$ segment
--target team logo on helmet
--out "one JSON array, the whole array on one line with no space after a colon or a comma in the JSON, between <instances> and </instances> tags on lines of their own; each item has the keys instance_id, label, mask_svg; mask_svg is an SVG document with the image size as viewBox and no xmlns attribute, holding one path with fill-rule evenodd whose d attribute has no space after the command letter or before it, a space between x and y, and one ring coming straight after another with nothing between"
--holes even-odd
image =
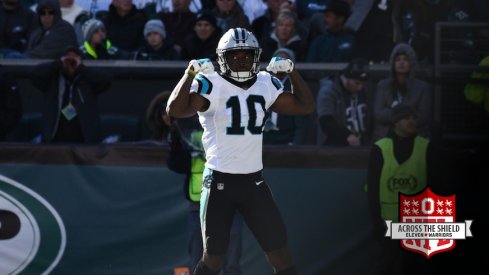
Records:
<instances>
[{"instance_id":1,"label":"team logo on helmet","mask_svg":"<svg viewBox=\"0 0 489 275\"><path fill-rule=\"evenodd\" d=\"M254 77L260 71L260 64L259 62L262 49L260 47L257 38L250 32L243 28L234 28L229 30L220 38L216 52L218 56L218 63L222 74L230 77L240 82L248 80ZM231 70L225 57L225 53L234 50L249 50L253 51L253 65L249 71L236 71Z\"/></svg>"}]
</instances>

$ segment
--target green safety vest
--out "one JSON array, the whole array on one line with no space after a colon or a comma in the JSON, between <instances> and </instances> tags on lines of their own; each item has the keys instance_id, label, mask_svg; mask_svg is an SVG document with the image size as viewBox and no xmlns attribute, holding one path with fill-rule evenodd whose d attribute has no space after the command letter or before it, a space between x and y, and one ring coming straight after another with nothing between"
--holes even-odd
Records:
<instances>
[{"instance_id":1,"label":"green safety vest","mask_svg":"<svg viewBox=\"0 0 489 275\"><path fill-rule=\"evenodd\" d=\"M85 41L84 44L84 46L87 51L87 53L95 59L98 59L98 56L95 50L96 49L93 49L88 41ZM107 50L111 47L111 42L108 40L105 41L105 46Z\"/></svg>"},{"instance_id":2,"label":"green safety vest","mask_svg":"<svg viewBox=\"0 0 489 275\"><path fill-rule=\"evenodd\" d=\"M385 220L389 220L398 221L399 213L398 203L399 193L407 195L411 195L419 192L425 188L427 184L427 177L426 156L427 148L429 141L422 137L417 136L414 142L413 151L410 158L400 165L395 158L393 142L391 138L384 138L376 142L381 150L384 162L380 177L380 191L381 217Z\"/></svg>"},{"instance_id":3,"label":"green safety vest","mask_svg":"<svg viewBox=\"0 0 489 275\"><path fill-rule=\"evenodd\" d=\"M199 202L202 188L203 173L206 160L203 151L202 141L202 137L203 131L193 131L190 139L193 145L200 149L197 151L193 151L191 154L191 162L189 180L189 198L194 202Z\"/></svg>"},{"instance_id":4,"label":"green safety vest","mask_svg":"<svg viewBox=\"0 0 489 275\"><path fill-rule=\"evenodd\" d=\"M464 93L467 100L477 104L482 104L487 113L489 114L489 84L474 84L470 83L465 86ZM480 72L476 71L472 73L472 78L477 79L489 79L489 72L485 71ZM480 62L479 66L489 66L489 56L487 56Z\"/></svg>"}]
</instances>

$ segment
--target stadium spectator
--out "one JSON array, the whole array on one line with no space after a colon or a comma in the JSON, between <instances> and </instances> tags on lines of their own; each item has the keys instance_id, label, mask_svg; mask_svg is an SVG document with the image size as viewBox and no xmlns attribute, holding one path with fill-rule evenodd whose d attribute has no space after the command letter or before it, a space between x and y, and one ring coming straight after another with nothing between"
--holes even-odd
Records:
<instances>
[{"instance_id":1,"label":"stadium spectator","mask_svg":"<svg viewBox=\"0 0 489 275\"><path fill-rule=\"evenodd\" d=\"M149 128L152 134L152 139L156 141L164 144L168 144L171 122L171 118L167 115L166 111L166 107L171 91L163 91L154 96L149 105L146 111L146 121Z\"/></svg>"},{"instance_id":2,"label":"stadium spectator","mask_svg":"<svg viewBox=\"0 0 489 275\"><path fill-rule=\"evenodd\" d=\"M78 46L75 32L72 26L66 21L61 18L61 12L59 2L58 0L40 0L36 8L36 11L39 17L40 26L30 35L28 44L25 56L29 58L46 59L56 59L60 57L67 46Z\"/></svg>"},{"instance_id":3,"label":"stadium spectator","mask_svg":"<svg viewBox=\"0 0 489 275\"><path fill-rule=\"evenodd\" d=\"M97 96L101 93L108 89L111 83L111 76L103 70L85 66L82 61L80 53L77 47L70 46L64 52L62 57L53 61L38 64L31 70L31 84L44 94L44 98L42 132L42 141L48 143L99 143L101 138L100 119L97 104Z\"/></svg>"},{"instance_id":4,"label":"stadium spectator","mask_svg":"<svg viewBox=\"0 0 489 275\"><path fill-rule=\"evenodd\" d=\"M246 16L247 16L250 23L254 21L257 17L262 16L265 12L267 8L267 6L264 2L266 1L260 0L238 0L239 3L243 9Z\"/></svg>"},{"instance_id":5,"label":"stadium spectator","mask_svg":"<svg viewBox=\"0 0 489 275\"><path fill-rule=\"evenodd\" d=\"M358 146L370 144L370 123L372 99L372 93L367 84L369 76L369 67L367 61L360 59L353 59L342 72L332 78L325 78L320 81L320 88L317 97L317 112L320 131L323 135L318 135L318 143L327 145L342 146Z\"/></svg>"},{"instance_id":6,"label":"stadium spectator","mask_svg":"<svg viewBox=\"0 0 489 275\"><path fill-rule=\"evenodd\" d=\"M167 39L165 29L163 23L160 19L154 19L148 21L145 25L144 31L144 35L146 40L145 45L136 52L135 58L139 60L175 60L179 59L179 55L174 48L172 43Z\"/></svg>"},{"instance_id":7,"label":"stadium spectator","mask_svg":"<svg viewBox=\"0 0 489 275\"><path fill-rule=\"evenodd\" d=\"M215 5L215 0L190 0L188 4L184 4L189 6L188 7L189 11L196 14L203 10L213 8ZM164 0L166 1L162 1L160 10L159 8L158 11L161 12L173 12L177 10L182 2L182 1L178 1L178 4L176 1L172 0ZM187 2L187 0L183 0L186 2Z\"/></svg>"},{"instance_id":8,"label":"stadium spectator","mask_svg":"<svg viewBox=\"0 0 489 275\"><path fill-rule=\"evenodd\" d=\"M10 52L16 52L23 53L26 49L29 36L39 25L36 14L28 8L23 7L20 0L1 0L0 9L0 57L5 56Z\"/></svg>"},{"instance_id":9,"label":"stadium spectator","mask_svg":"<svg viewBox=\"0 0 489 275\"><path fill-rule=\"evenodd\" d=\"M83 43L84 39L82 29L82 24L90 18L90 13L86 10L85 10L74 1L76 0L59 0L61 8L61 12L63 20L69 22L73 27L75 31L79 45Z\"/></svg>"},{"instance_id":10,"label":"stadium spectator","mask_svg":"<svg viewBox=\"0 0 489 275\"><path fill-rule=\"evenodd\" d=\"M267 6L264 0L236 0L237 3L239 3L248 19L250 23L256 18L264 14L267 7ZM215 8L216 6L216 0L202 0L202 10L211 10Z\"/></svg>"},{"instance_id":11,"label":"stadium spectator","mask_svg":"<svg viewBox=\"0 0 489 275\"><path fill-rule=\"evenodd\" d=\"M174 46L177 53L181 54L184 41L189 34L191 34L194 29L195 22L196 18L196 14L190 11L190 4L191 0L172 0L173 6L173 11L163 11L158 13L158 18L162 20L165 26L166 30L167 36L173 40Z\"/></svg>"},{"instance_id":12,"label":"stadium spectator","mask_svg":"<svg viewBox=\"0 0 489 275\"><path fill-rule=\"evenodd\" d=\"M251 28L260 43L262 42L264 38L270 34L275 26L276 18L280 12L281 7L286 7L283 5L288 5L288 0L266 0L267 9L263 15L256 18L252 21Z\"/></svg>"},{"instance_id":13,"label":"stadium spectator","mask_svg":"<svg viewBox=\"0 0 489 275\"><path fill-rule=\"evenodd\" d=\"M429 130L432 114L432 107L431 103L432 97L432 92L429 84L415 77L415 68L417 64L416 54L411 46L404 43L400 43L393 48L390 57L390 63L391 73L389 77L380 81L377 85L374 103L374 112L373 133L372 137L374 142L386 135L391 124L392 108L399 103L405 103L414 108L417 114L417 118L418 134L425 137L429 137Z\"/></svg>"},{"instance_id":14,"label":"stadium spectator","mask_svg":"<svg viewBox=\"0 0 489 275\"><path fill-rule=\"evenodd\" d=\"M97 19L90 19L86 21L82 27L84 37L84 41L80 48L82 54L82 58L86 60L96 60L119 59L124 59L123 53L116 47L106 38L106 30L103 22Z\"/></svg>"},{"instance_id":15,"label":"stadium spectator","mask_svg":"<svg viewBox=\"0 0 489 275\"><path fill-rule=\"evenodd\" d=\"M194 29L191 35L186 38L182 46L182 52L181 56L183 60L188 60L205 58L209 58L212 60L216 60L217 57L216 50L221 34L220 30L217 26L215 17L211 14L207 12L201 12L197 17Z\"/></svg>"},{"instance_id":16,"label":"stadium spectator","mask_svg":"<svg viewBox=\"0 0 489 275\"><path fill-rule=\"evenodd\" d=\"M482 106L489 115L489 84L484 84L470 83L465 86L464 91L465 98L469 101L473 103L482 105ZM482 79L489 80L489 72L483 72L475 71L472 73L472 77L475 81L477 79L481 80ZM480 62L479 66L489 67L489 55L484 58Z\"/></svg>"},{"instance_id":17,"label":"stadium spectator","mask_svg":"<svg viewBox=\"0 0 489 275\"><path fill-rule=\"evenodd\" d=\"M449 15L452 9L453 1L437 1L413 0L411 1L403 1L402 11L405 23L404 30L403 32L405 37L402 41L406 42L410 42L410 44L416 52L419 59L420 63L426 63L431 64L434 59L433 53L434 45L434 34L436 22L444 21L448 21ZM465 1L469 3L473 1Z\"/></svg>"},{"instance_id":18,"label":"stadium spectator","mask_svg":"<svg viewBox=\"0 0 489 275\"><path fill-rule=\"evenodd\" d=\"M279 13L276 20L275 27L268 37L264 38L261 44L263 50L261 58L263 62L270 60L272 57L274 52L279 48L287 48L292 50L298 62L304 61L307 47L302 37L298 34L297 29L298 20L295 13L288 11L284 11Z\"/></svg>"},{"instance_id":19,"label":"stadium spectator","mask_svg":"<svg viewBox=\"0 0 489 275\"><path fill-rule=\"evenodd\" d=\"M133 52L140 48L144 43L144 26L147 21L147 17L145 13L135 7L131 0L112 0L108 13L102 20L107 30L107 37L111 42L115 46L121 50L129 52Z\"/></svg>"},{"instance_id":20,"label":"stadium spectator","mask_svg":"<svg viewBox=\"0 0 489 275\"><path fill-rule=\"evenodd\" d=\"M375 143L369 154L367 188L369 208L373 227L373 236L380 244L380 254L374 265L374 274L384 275L391 274L398 274L398 269L402 275L415 274L432 274L427 260L414 253L401 249L398 241L385 237L386 228L385 221L390 219L394 222L399 222L399 192L408 195L413 195L423 190L435 177L435 163L441 160L435 158L434 147L431 142L417 134L417 117L416 112L411 106L401 102L393 108L390 119L392 124L388 135ZM403 182L408 176L410 184L391 184L395 178Z\"/></svg>"},{"instance_id":21,"label":"stadium spectator","mask_svg":"<svg viewBox=\"0 0 489 275\"><path fill-rule=\"evenodd\" d=\"M23 111L22 106L22 100L21 95L18 84L14 78L9 74L4 71L2 66L0 64L0 141L5 140L6 136L17 126L21 119Z\"/></svg>"},{"instance_id":22,"label":"stadium spectator","mask_svg":"<svg viewBox=\"0 0 489 275\"><path fill-rule=\"evenodd\" d=\"M240 28L250 29L250 23L241 6L236 0L216 0L216 7L211 10L211 13L216 17L217 25L220 29L221 33L225 33L228 29L233 28L242 27Z\"/></svg>"},{"instance_id":23,"label":"stadium spectator","mask_svg":"<svg viewBox=\"0 0 489 275\"><path fill-rule=\"evenodd\" d=\"M323 12L326 5L330 0L301 0L299 1L295 1L295 3L297 14L300 20L305 23L310 22L316 19L312 19L318 15L321 17L320 21L323 21L323 17L322 12Z\"/></svg>"},{"instance_id":24,"label":"stadium spectator","mask_svg":"<svg viewBox=\"0 0 489 275\"><path fill-rule=\"evenodd\" d=\"M354 36L351 31L344 29L344 25L351 12L349 4L342 0L332 0L330 4L327 6L324 12L324 19L326 23L326 33L319 35L312 40L309 46L306 61L309 62L349 62L352 58L354 43Z\"/></svg>"},{"instance_id":25,"label":"stadium spectator","mask_svg":"<svg viewBox=\"0 0 489 275\"><path fill-rule=\"evenodd\" d=\"M354 1L352 11L354 11L345 24L345 28L354 32L355 38L354 57L360 57L365 59L371 63L387 63L389 60L389 53L396 42L401 42L403 39L401 32L401 21L400 8L403 1L381 0L365 0L363 1Z\"/></svg>"},{"instance_id":26,"label":"stadium spectator","mask_svg":"<svg viewBox=\"0 0 489 275\"><path fill-rule=\"evenodd\" d=\"M304 1L298 4L298 8L300 13L304 14L305 12L306 18L302 20L306 25L308 30L307 37L306 41L309 46L312 41L318 36L327 32L326 28L326 24L325 20L324 11L326 8L328 0L323 0L319 3L314 2L311 5L307 4L307 11L304 10L304 5L308 2Z\"/></svg>"}]
</instances>

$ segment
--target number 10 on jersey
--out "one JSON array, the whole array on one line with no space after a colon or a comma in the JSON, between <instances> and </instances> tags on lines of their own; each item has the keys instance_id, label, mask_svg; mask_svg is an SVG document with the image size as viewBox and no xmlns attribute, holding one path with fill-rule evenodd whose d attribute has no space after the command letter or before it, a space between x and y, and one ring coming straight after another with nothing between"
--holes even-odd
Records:
<instances>
[{"instance_id":1,"label":"number 10 on jersey","mask_svg":"<svg viewBox=\"0 0 489 275\"><path fill-rule=\"evenodd\" d=\"M249 117L248 115L247 129L250 133L254 135L258 135L262 133L265 122L267 118L267 113L265 107L265 100L263 96L259 95L249 95L246 99L246 104L248 111ZM227 129L227 134L232 135L245 135L245 127L241 125L242 119L247 117L242 114L238 96L231 96L226 103L226 108L230 108L232 117L231 124ZM262 111L264 115L261 125L256 125L257 115L259 111ZM261 110L256 110L257 105L261 106Z\"/></svg>"}]
</instances>

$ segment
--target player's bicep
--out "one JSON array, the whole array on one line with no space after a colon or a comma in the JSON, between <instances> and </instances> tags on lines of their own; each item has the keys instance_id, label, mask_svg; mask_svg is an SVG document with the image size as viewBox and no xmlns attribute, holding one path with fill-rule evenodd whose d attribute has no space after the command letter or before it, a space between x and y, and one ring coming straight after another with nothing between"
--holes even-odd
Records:
<instances>
[{"instance_id":1,"label":"player's bicep","mask_svg":"<svg viewBox=\"0 0 489 275\"><path fill-rule=\"evenodd\" d=\"M210 103L208 99L197 93L190 93L189 98L189 107L192 109L193 113L196 113L197 111L202 112L206 111L209 107Z\"/></svg>"},{"instance_id":2,"label":"player's bicep","mask_svg":"<svg viewBox=\"0 0 489 275\"><path fill-rule=\"evenodd\" d=\"M277 98L273 104L271 105L270 110L281 114L292 114L290 115L296 114L298 110L295 96L291 93L287 92L282 92Z\"/></svg>"}]
</instances>

